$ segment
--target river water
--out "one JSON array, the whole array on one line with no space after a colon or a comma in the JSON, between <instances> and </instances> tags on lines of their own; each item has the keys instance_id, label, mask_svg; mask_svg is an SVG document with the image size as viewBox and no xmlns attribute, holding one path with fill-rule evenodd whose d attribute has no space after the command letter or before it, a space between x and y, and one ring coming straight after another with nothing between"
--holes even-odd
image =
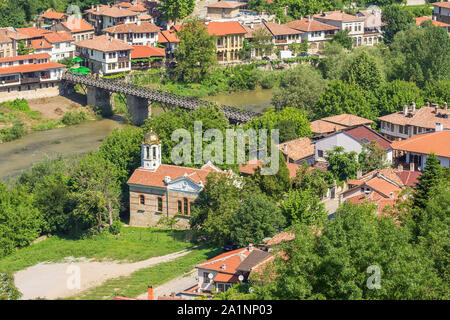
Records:
<instances>
[{"instance_id":1,"label":"river water","mask_svg":"<svg viewBox=\"0 0 450 320\"><path fill-rule=\"evenodd\" d=\"M100 146L102 140L112 132L114 128L124 126L119 120L106 119L95 121L89 121L79 125L53 129L48 131L36 132L30 134L20 139L5 143L0 144L0 180L5 180L9 177L14 177L18 175L25 169L29 168L33 163L41 161L47 156L51 158L56 158L59 154L65 158L95 150ZM211 101L215 101L219 103L244 108L242 109L258 112L262 112L270 105L272 97L272 90L268 89L257 89L252 91L245 91L206 97L205 100Z\"/></svg>"}]
</instances>

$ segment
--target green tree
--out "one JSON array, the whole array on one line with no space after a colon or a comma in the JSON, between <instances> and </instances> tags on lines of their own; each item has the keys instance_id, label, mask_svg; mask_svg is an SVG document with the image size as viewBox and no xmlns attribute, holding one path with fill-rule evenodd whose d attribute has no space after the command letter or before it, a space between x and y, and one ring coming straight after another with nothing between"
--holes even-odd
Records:
<instances>
[{"instance_id":1,"label":"green tree","mask_svg":"<svg viewBox=\"0 0 450 320\"><path fill-rule=\"evenodd\" d=\"M363 173L366 173L376 169L382 169L387 167L386 160L386 151L382 148L380 146L376 141L372 141L363 145L363 149L359 156L359 160L361 168Z\"/></svg>"},{"instance_id":2,"label":"green tree","mask_svg":"<svg viewBox=\"0 0 450 320\"><path fill-rule=\"evenodd\" d=\"M178 19L183 19L192 13L195 7L195 0L161 0L159 5L159 9L165 19L174 21L175 24Z\"/></svg>"},{"instance_id":3,"label":"green tree","mask_svg":"<svg viewBox=\"0 0 450 320\"><path fill-rule=\"evenodd\" d=\"M298 65L297 67L291 70L284 75L281 80L280 87L274 90L272 102L276 109L282 109L288 107L295 107L300 109L306 111L309 117L315 116L313 105L318 101L326 86L326 82L318 71L312 67L304 65Z\"/></svg>"},{"instance_id":4,"label":"green tree","mask_svg":"<svg viewBox=\"0 0 450 320\"><path fill-rule=\"evenodd\" d=\"M411 102L415 102L418 107L423 105L424 102L423 95L420 89L416 86L414 82L409 82L401 80L394 80L394 81L382 83L379 87L375 92L375 96L377 101L377 108L380 116L397 112L405 105L409 105Z\"/></svg>"},{"instance_id":5,"label":"green tree","mask_svg":"<svg viewBox=\"0 0 450 320\"><path fill-rule=\"evenodd\" d=\"M305 163L297 169L296 176L293 180L293 188L301 191L307 189L311 190L316 197L322 198L326 196L328 188L332 187L334 182L334 178L332 174L328 171L323 172L315 168L311 170L311 167Z\"/></svg>"},{"instance_id":6,"label":"green tree","mask_svg":"<svg viewBox=\"0 0 450 320\"><path fill-rule=\"evenodd\" d=\"M349 31L350 30L339 30L339 31L335 33L333 37L330 41L333 42L335 42L339 44L344 48L351 50L353 45L353 39L348 35Z\"/></svg>"},{"instance_id":7,"label":"green tree","mask_svg":"<svg viewBox=\"0 0 450 320\"><path fill-rule=\"evenodd\" d=\"M14 277L10 274L4 273L0 273L0 300L18 300L22 295L16 287L15 288L14 281Z\"/></svg>"},{"instance_id":8,"label":"green tree","mask_svg":"<svg viewBox=\"0 0 450 320\"><path fill-rule=\"evenodd\" d=\"M17 51L19 55L27 55L31 53L33 53L34 49L33 48L29 48L25 47L25 42L22 40L20 40L17 45Z\"/></svg>"},{"instance_id":9,"label":"green tree","mask_svg":"<svg viewBox=\"0 0 450 320\"><path fill-rule=\"evenodd\" d=\"M335 146L334 149L326 152L326 159L328 163L328 169L338 181L346 181L349 179L355 179L357 175L357 172L360 166L357 159L357 153L353 151L348 153L344 151L344 148L340 146Z\"/></svg>"},{"instance_id":10,"label":"green tree","mask_svg":"<svg viewBox=\"0 0 450 320\"><path fill-rule=\"evenodd\" d=\"M421 87L425 86L426 82L444 80L449 80L450 66L448 62L450 59L450 38L444 28L435 26L431 24L424 27L413 26L408 29L397 34L390 46L389 62L392 66L392 71L396 77L403 80L416 82Z\"/></svg>"},{"instance_id":11,"label":"green tree","mask_svg":"<svg viewBox=\"0 0 450 320\"><path fill-rule=\"evenodd\" d=\"M424 101L430 101L428 102L438 103L442 105L446 102L450 102L450 80L441 80L437 81L427 82L425 86L423 96L424 94Z\"/></svg>"},{"instance_id":12,"label":"green tree","mask_svg":"<svg viewBox=\"0 0 450 320\"><path fill-rule=\"evenodd\" d=\"M326 220L327 216L327 212L323 203L320 203L318 198L314 191L308 188L308 189L299 190L295 189L290 191L288 197L282 201L280 205L282 214L285 216L290 225L300 223L312 226L321 226Z\"/></svg>"},{"instance_id":13,"label":"green tree","mask_svg":"<svg viewBox=\"0 0 450 320\"><path fill-rule=\"evenodd\" d=\"M344 79L344 75L351 61L352 55L344 51L342 46L336 42L326 42L325 47L322 52L323 58L320 60L319 67L323 74L324 78L331 80L340 80Z\"/></svg>"},{"instance_id":14,"label":"green tree","mask_svg":"<svg viewBox=\"0 0 450 320\"><path fill-rule=\"evenodd\" d=\"M384 77L374 58L369 55L366 51L362 51L353 58L345 75L345 79L351 84L356 84L364 90L369 91L378 88L380 84L384 81Z\"/></svg>"},{"instance_id":15,"label":"green tree","mask_svg":"<svg viewBox=\"0 0 450 320\"><path fill-rule=\"evenodd\" d=\"M209 34L205 25L196 20L188 20L177 34L180 40L180 44L175 53L177 63L175 68L173 71L177 78L186 82L200 82L210 72L213 67L217 65L216 44L216 37Z\"/></svg>"},{"instance_id":16,"label":"green tree","mask_svg":"<svg viewBox=\"0 0 450 320\"><path fill-rule=\"evenodd\" d=\"M269 56L273 53L274 47L274 45L272 41L272 35L264 28L259 28L252 32L252 38L250 43L254 50L256 56Z\"/></svg>"},{"instance_id":17,"label":"green tree","mask_svg":"<svg viewBox=\"0 0 450 320\"><path fill-rule=\"evenodd\" d=\"M286 107L281 110L277 111L273 108L269 108L264 114L264 115L251 121L246 123L244 127L246 130L252 128L256 130L265 129L270 130L280 128L280 123L283 121L291 121L295 123L295 132L297 137L308 137L312 135L310 127L310 123L307 117L306 112L294 107Z\"/></svg>"},{"instance_id":18,"label":"green tree","mask_svg":"<svg viewBox=\"0 0 450 320\"><path fill-rule=\"evenodd\" d=\"M99 230L106 225L111 226L118 217L120 185L117 179L118 175L117 168L113 163L103 158L97 153L92 153L81 158L71 177L69 184L72 191L72 197L75 207L72 214L82 228L95 228Z\"/></svg>"},{"instance_id":19,"label":"green tree","mask_svg":"<svg viewBox=\"0 0 450 320\"><path fill-rule=\"evenodd\" d=\"M297 132L296 134L297 125L295 121L291 120L282 120L276 125L276 129L280 130L279 131L279 139L280 143L293 140L297 138Z\"/></svg>"},{"instance_id":20,"label":"green tree","mask_svg":"<svg viewBox=\"0 0 450 320\"><path fill-rule=\"evenodd\" d=\"M252 176L254 180L259 187L262 192L269 197L274 200L278 199L282 196L289 191L291 184L289 170L284 159L284 157L280 150L279 160L280 158L278 171L275 173L263 175L261 173L261 168L257 168L254 175Z\"/></svg>"},{"instance_id":21,"label":"green tree","mask_svg":"<svg viewBox=\"0 0 450 320\"><path fill-rule=\"evenodd\" d=\"M390 44L394 40L394 36L399 32L408 29L410 25L414 22L412 14L408 10L404 10L399 4L395 4L390 6L385 7L382 13L382 20L386 25L384 26L383 37L385 43Z\"/></svg>"},{"instance_id":22,"label":"green tree","mask_svg":"<svg viewBox=\"0 0 450 320\"><path fill-rule=\"evenodd\" d=\"M418 183L414 186L413 206L421 209L425 208L428 201L435 190L443 180L443 173L440 161L435 154L431 153L426 160L425 168L422 173L418 178Z\"/></svg>"},{"instance_id":23,"label":"green tree","mask_svg":"<svg viewBox=\"0 0 450 320\"><path fill-rule=\"evenodd\" d=\"M230 220L231 236L232 243L244 247L251 243L256 244L262 243L262 240L267 237L272 237L274 234L279 232L285 225L285 219L280 213L278 207L266 197L261 194L253 194L246 198L232 216Z\"/></svg>"},{"instance_id":24,"label":"green tree","mask_svg":"<svg viewBox=\"0 0 450 320\"><path fill-rule=\"evenodd\" d=\"M373 107L373 96L368 92L363 92L359 86L337 80L333 80L328 85L325 91L316 104L314 109L315 109L316 118L320 118L347 113L370 119L375 119L379 113Z\"/></svg>"},{"instance_id":25,"label":"green tree","mask_svg":"<svg viewBox=\"0 0 450 320\"><path fill-rule=\"evenodd\" d=\"M43 223L42 219L42 215L33 203L33 196L29 194L24 186L18 186L9 190L4 183L0 182L0 258L12 252L18 247L23 247L29 244L39 236L41 231L41 227Z\"/></svg>"}]
</instances>

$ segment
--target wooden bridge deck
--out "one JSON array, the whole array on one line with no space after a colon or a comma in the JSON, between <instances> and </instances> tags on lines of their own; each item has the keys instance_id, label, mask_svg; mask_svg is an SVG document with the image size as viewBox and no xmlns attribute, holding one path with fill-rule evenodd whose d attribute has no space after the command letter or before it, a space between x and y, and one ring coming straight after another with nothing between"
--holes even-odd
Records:
<instances>
[{"instance_id":1,"label":"wooden bridge deck","mask_svg":"<svg viewBox=\"0 0 450 320\"><path fill-rule=\"evenodd\" d=\"M193 110L203 105L204 106L210 105L213 103L195 98L187 97L160 90L150 89L121 82L109 79L97 78L87 75L77 75L66 72L62 76L62 80L77 84L95 87L116 93L120 93L150 100L150 101L178 107L189 110ZM245 123L250 121L254 118L262 115L251 111L243 111L235 107L224 105L220 105L224 114L231 122L238 123Z\"/></svg>"}]
</instances>

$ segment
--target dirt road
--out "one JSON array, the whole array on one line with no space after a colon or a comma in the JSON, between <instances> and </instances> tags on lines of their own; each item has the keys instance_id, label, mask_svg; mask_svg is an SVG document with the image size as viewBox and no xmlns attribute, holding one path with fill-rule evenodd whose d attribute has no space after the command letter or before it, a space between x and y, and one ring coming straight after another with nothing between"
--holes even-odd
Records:
<instances>
[{"instance_id":1,"label":"dirt road","mask_svg":"<svg viewBox=\"0 0 450 320\"><path fill-rule=\"evenodd\" d=\"M17 272L14 276L16 286L23 295L21 299L26 300L40 298L50 299L63 298L72 296L91 287L97 286L109 279L130 275L133 272L143 268L147 268L157 264L174 260L189 253L189 249L159 257L155 257L142 261L134 263L102 262L96 262L85 259L78 259L76 260L68 258L64 263L41 263L23 270Z\"/></svg>"}]
</instances>

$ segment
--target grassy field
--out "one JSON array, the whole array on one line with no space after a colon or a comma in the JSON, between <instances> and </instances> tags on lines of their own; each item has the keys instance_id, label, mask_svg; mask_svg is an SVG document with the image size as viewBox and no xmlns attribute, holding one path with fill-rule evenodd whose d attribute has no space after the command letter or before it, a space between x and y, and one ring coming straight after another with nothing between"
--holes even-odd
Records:
<instances>
[{"instance_id":1,"label":"grassy field","mask_svg":"<svg viewBox=\"0 0 450 320\"><path fill-rule=\"evenodd\" d=\"M188 272L192 270L196 264L211 258L221 253L219 249L203 247L194 249L191 253L172 261L159 264L152 267L139 270L130 275L109 280L97 287L91 288L73 297L67 298L69 300L110 300L117 296L136 297L146 292L149 284L156 287Z\"/></svg>"},{"instance_id":2,"label":"grassy field","mask_svg":"<svg viewBox=\"0 0 450 320\"><path fill-rule=\"evenodd\" d=\"M144 260L153 257L160 256L190 248L194 245L189 239L190 235L188 231L175 231L147 228L143 228L123 227L120 236L114 236L110 234L103 234L91 239L83 239L75 240L62 238L55 236L25 248L20 249L14 253L4 258L0 259L0 272L15 272L44 261L59 262L65 258L71 256L77 258L84 257L89 258L93 258L99 261L104 260L115 260L127 262L132 262Z\"/></svg>"}]
</instances>

